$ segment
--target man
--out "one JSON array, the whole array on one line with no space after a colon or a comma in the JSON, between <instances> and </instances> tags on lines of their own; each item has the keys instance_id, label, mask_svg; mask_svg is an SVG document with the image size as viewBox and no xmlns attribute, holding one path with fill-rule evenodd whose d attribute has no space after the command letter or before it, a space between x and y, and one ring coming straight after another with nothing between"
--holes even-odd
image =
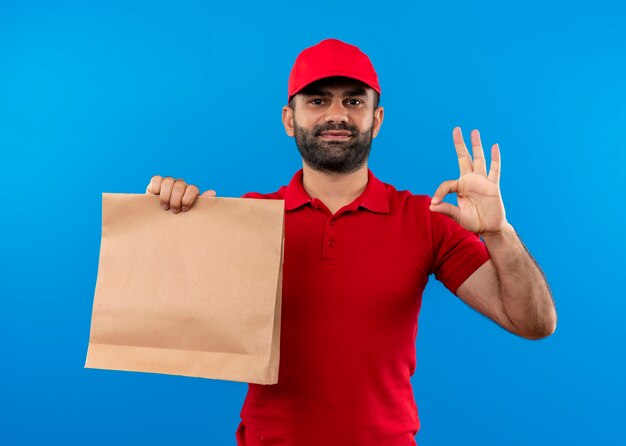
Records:
<instances>
[{"instance_id":1,"label":"man","mask_svg":"<svg viewBox=\"0 0 626 446\"><path fill-rule=\"evenodd\" d=\"M290 183L272 194L248 193L247 198L285 199L285 242L280 366L278 384L265 386L250 383L236 436L239 445L414 445L419 422L410 382L415 368L415 339L422 292L431 273L463 301L511 332L530 340L549 336L556 328L556 311L544 276L507 221L499 189L500 158L498 145L492 147L492 160L488 175L478 130L471 133L472 161L459 128L454 128L453 139L459 161L460 178L443 182L432 197L415 195L379 181L368 168L367 161L372 141L382 126L384 111L378 104L381 89L370 59L356 47L332 38L304 50L297 58L289 78L288 105L283 107L283 124L288 135L294 137L303 160L303 168L294 175ZM159 195L164 208L176 213L189 210L199 193L198 187L167 177L153 176L146 192ZM441 201L444 195L456 192L459 207ZM214 189L201 194L215 197Z\"/></svg>"}]
</instances>

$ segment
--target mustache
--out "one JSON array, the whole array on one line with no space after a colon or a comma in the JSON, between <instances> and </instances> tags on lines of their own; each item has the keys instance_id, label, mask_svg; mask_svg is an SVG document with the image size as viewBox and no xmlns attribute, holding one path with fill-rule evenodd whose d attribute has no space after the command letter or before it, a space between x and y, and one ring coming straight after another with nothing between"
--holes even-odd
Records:
<instances>
[{"instance_id":1,"label":"mustache","mask_svg":"<svg viewBox=\"0 0 626 446\"><path fill-rule=\"evenodd\" d=\"M359 133L357 126L350 126L344 123L345 124L326 124L314 127L313 134L318 137L322 132L327 131L349 131L351 134L351 136L355 136Z\"/></svg>"}]
</instances>

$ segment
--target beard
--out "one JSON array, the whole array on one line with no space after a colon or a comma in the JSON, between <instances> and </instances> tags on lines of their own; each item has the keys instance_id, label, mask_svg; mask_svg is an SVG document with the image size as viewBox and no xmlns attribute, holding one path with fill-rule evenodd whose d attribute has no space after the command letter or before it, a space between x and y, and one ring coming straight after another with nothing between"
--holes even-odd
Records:
<instances>
[{"instance_id":1,"label":"beard","mask_svg":"<svg viewBox=\"0 0 626 446\"><path fill-rule=\"evenodd\" d=\"M344 123L339 125L331 124L318 125L309 130L298 126L294 116L294 135L298 149L305 163L320 172L345 174L354 172L364 165L368 157L371 148L373 133L373 126L362 132L355 126ZM351 138L345 141L325 141L319 138L321 133L330 130L351 132Z\"/></svg>"}]
</instances>

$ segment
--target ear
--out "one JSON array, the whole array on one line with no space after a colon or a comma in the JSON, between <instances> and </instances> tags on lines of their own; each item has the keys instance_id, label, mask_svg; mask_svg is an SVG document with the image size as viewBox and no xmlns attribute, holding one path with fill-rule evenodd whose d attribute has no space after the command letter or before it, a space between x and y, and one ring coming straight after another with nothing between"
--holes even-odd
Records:
<instances>
[{"instance_id":1,"label":"ear","mask_svg":"<svg viewBox=\"0 0 626 446\"><path fill-rule=\"evenodd\" d=\"M287 105L282 108L282 119L285 130L288 136L294 137L294 120L293 122L294 110L289 106Z\"/></svg>"},{"instance_id":2,"label":"ear","mask_svg":"<svg viewBox=\"0 0 626 446\"><path fill-rule=\"evenodd\" d=\"M382 124L384 116L384 110L382 106L378 106L374 112L373 133L372 135L374 139L375 138L380 130L380 128Z\"/></svg>"}]
</instances>

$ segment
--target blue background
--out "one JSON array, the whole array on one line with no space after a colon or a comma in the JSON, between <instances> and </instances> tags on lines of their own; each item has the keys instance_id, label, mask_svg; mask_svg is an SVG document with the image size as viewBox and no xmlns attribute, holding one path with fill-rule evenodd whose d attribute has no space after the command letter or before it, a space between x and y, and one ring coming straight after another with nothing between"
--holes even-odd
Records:
<instances>
[{"instance_id":1,"label":"blue background","mask_svg":"<svg viewBox=\"0 0 626 446\"><path fill-rule=\"evenodd\" d=\"M500 143L503 167L501 185L507 216L547 276L557 304L560 323L554 336L536 342L516 338L462 303L433 279L425 291L417 344L417 369L412 381L422 423L417 439L420 445L624 445L623 423L626 376L623 279L626 92L625 11L619 2L449 2L202 2L45 2L0 0L0 171L1 175L0 314L0 444L232 444L247 384L163 375L84 369L99 254L102 192L143 193L152 174L169 175L234 198L248 191L270 192L287 183L301 163L294 141L285 135L279 115L285 102L288 73L298 52L330 36L358 45L370 56L380 74L386 118L372 151L370 166L379 179L415 193L432 194L441 181L459 176L451 130L460 124L468 141L470 129L479 128L485 147Z\"/></svg>"}]
</instances>

